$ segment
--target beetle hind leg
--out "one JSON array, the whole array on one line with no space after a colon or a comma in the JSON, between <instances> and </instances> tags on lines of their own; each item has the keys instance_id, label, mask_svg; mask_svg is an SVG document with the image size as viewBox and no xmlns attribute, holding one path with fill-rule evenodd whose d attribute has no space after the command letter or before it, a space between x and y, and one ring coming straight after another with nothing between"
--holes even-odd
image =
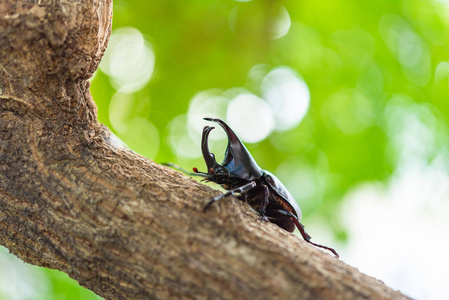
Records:
<instances>
[{"instance_id":1,"label":"beetle hind leg","mask_svg":"<svg viewBox=\"0 0 449 300\"><path fill-rule=\"evenodd\" d=\"M275 212L291 218L300 232L304 240L313 245L320 248L325 249L331 252L338 258L339 258L339 256L337 252L332 248L311 242L311 236L307 234L304 227L297 217L292 213L285 210L275 210Z\"/></svg>"},{"instance_id":2,"label":"beetle hind leg","mask_svg":"<svg viewBox=\"0 0 449 300\"><path fill-rule=\"evenodd\" d=\"M234 196L237 194L241 194L247 192L255 187L256 187L256 183L253 181L250 182L244 185L229 191L223 194L217 196L213 198L208 202L204 208L204 211L208 210L214 202L215 202L221 199L222 198L227 197L231 195Z\"/></svg>"}]
</instances>

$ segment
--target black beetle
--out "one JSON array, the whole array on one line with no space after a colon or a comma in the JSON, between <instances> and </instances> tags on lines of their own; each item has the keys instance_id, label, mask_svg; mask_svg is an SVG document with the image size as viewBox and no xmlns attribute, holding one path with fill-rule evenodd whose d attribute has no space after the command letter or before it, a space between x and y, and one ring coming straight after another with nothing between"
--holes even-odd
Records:
<instances>
[{"instance_id":1,"label":"black beetle","mask_svg":"<svg viewBox=\"0 0 449 300\"><path fill-rule=\"evenodd\" d=\"M203 129L201 146L202 152L207 168L207 173L199 172L197 168L193 168L194 173L205 178L203 180L218 183L224 188L229 191L213 198L207 203L204 210L206 210L216 201L222 198L232 195L243 201L247 202L251 207L259 213L262 218L276 224L287 231L293 232L296 226L305 240L312 245L329 250L337 257L340 257L334 249L314 243L310 241L311 237L305 231L304 227L300 222L301 216L301 211L298 205L292 196L280 181L279 179L269 172L261 169L257 164L249 152L231 128L223 121L217 118L204 118L204 120L215 122L222 126L228 137L228 143L223 162L221 165L216 162L214 154L209 151L208 142L208 138L211 131L214 127L205 126Z\"/></svg>"}]
</instances>

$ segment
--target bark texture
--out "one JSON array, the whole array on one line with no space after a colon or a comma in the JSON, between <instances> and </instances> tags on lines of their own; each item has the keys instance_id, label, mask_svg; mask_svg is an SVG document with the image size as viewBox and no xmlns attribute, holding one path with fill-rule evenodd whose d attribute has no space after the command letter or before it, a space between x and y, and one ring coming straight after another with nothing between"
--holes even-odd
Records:
<instances>
[{"instance_id":1,"label":"bark texture","mask_svg":"<svg viewBox=\"0 0 449 300\"><path fill-rule=\"evenodd\" d=\"M202 210L204 203L217 192L173 170L163 167L133 152L115 145L108 129L97 122L96 107L89 92L88 79L97 67L106 46L111 28L112 0L69 1L63 0L3 0L0 4L0 244L28 263L60 270L67 273L82 285L107 299L399 299L407 298L379 281L360 273L328 253L317 249L273 224L263 222L242 203L234 199L222 201L205 214Z\"/></svg>"}]
</instances>

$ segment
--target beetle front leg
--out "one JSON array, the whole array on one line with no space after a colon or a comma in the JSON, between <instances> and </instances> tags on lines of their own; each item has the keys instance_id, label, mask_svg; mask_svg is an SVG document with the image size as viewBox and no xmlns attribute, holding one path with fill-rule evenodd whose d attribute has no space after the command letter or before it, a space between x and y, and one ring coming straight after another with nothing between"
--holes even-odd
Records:
<instances>
[{"instance_id":1,"label":"beetle front leg","mask_svg":"<svg viewBox=\"0 0 449 300\"><path fill-rule=\"evenodd\" d=\"M318 244L314 243L310 241L311 237L306 232L304 227L297 217L292 213L284 210L272 210L275 212L291 218L300 232L304 240L313 245L317 247L325 249L330 251L338 258L340 257L339 256L337 252L332 248Z\"/></svg>"},{"instance_id":2,"label":"beetle front leg","mask_svg":"<svg viewBox=\"0 0 449 300\"><path fill-rule=\"evenodd\" d=\"M234 196L237 194L241 194L249 191L255 187L256 187L256 182L252 181L242 186L215 197L210 200L206 205L204 208L204 212L205 211L215 202L221 199L222 198L227 197L231 195Z\"/></svg>"}]
</instances>

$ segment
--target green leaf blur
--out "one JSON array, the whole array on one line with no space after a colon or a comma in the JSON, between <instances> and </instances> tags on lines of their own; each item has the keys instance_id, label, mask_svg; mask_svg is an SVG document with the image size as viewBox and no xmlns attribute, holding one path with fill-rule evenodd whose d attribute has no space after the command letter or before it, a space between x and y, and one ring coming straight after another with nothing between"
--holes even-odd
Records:
<instances>
[{"instance_id":1,"label":"green leaf blur","mask_svg":"<svg viewBox=\"0 0 449 300\"><path fill-rule=\"evenodd\" d=\"M197 93L218 89L219 96L231 89L242 88L260 97L260 79L250 74L258 65L261 76L278 67L288 67L304 80L310 92L310 103L307 113L298 126L282 131L273 131L269 137L249 147L259 165L279 175L281 180L290 181L291 168L283 172L282 164L288 161L314 178L311 190L301 204L306 216L312 214L324 214L337 233L343 229L333 214L347 190L360 182L388 179L400 162L401 143L398 139L409 118L423 118L424 124L438 136L447 136L449 63L447 50L449 33L446 6L438 1L291 1L190 1L184 4L177 1L115 1L113 30L131 26L138 29L151 45L155 58L154 71L148 83L141 89L126 96L133 98L130 112L127 118L146 118L154 127L147 132L159 132L154 135L142 132L142 123L122 132L111 125L111 116L115 117L111 104L111 98L116 91L110 83L109 76L98 70L90 88L99 109L99 120L108 126L132 149L158 162L173 161L187 168L204 166L201 157L186 157L178 153L199 147L199 140L173 144L168 126L175 117L188 114L189 105ZM275 39L272 28L282 8L287 12L291 23L285 36ZM435 139L421 158L428 161L446 148L443 137ZM147 155L157 143L157 155ZM217 147L216 152L219 156L224 149Z\"/></svg>"}]
</instances>

